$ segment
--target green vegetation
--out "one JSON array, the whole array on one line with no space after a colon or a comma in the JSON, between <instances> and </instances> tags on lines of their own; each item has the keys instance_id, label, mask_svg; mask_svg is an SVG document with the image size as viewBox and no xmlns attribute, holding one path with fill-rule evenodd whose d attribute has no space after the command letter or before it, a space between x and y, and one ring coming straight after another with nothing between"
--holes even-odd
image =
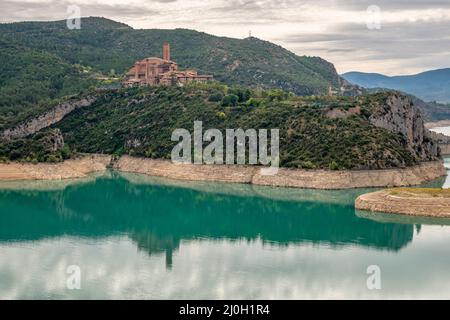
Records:
<instances>
[{"instance_id":1,"label":"green vegetation","mask_svg":"<svg viewBox=\"0 0 450 320\"><path fill-rule=\"evenodd\" d=\"M84 18L80 30L69 30L66 25L66 21L48 22L31 22L0 24L0 59L3 63L0 67L0 129L12 126L26 118L34 115L46 109L58 99L68 95L76 95L99 85L99 79L107 82L116 81L131 67L136 60L151 56L162 56L162 43L170 42L172 49L172 58L183 68L196 68L202 73L209 73L214 75L216 79L227 84L247 87L280 88L301 95L320 94L326 92L329 86L339 87L339 78L333 65L317 57L298 56L274 44L254 38L242 39L234 39L214 36L191 30L180 29L172 30L135 30L126 25L102 18ZM233 96L230 102L225 103L235 104ZM248 100L236 94L240 100Z\"/></svg>"},{"instance_id":2,"label":"green vegetation","mask_svg":"<svg viewBox=\"0 0 450 320\"><path fill-rule=\"evenodd\" d=\"M68 30L65 21L0 24L0 59L5 62L0 67L0 130L14 126L47 110L62 100L78 99L85 95L94 93L98 87L112 88L136 60L151 56L161 56L162 44L169 41L172 48L172 58L183 68L196 68L201 73L210 73L219 81L205 85L194 84L183 87L161 87L108 90L97 93L101 98L90 107L77 110L53 127L61 129L66 146L51 129L27 138L10 141L0 141L0 156L1 160L40 161L59 161L70 156L69 145L75 152L126 154L156 158L168 158L175 143L170 140L172 131L177 128L192 129L195 120L202 120L205 128L280 129L281 166L310 169L323 168L328 170L400 167L418 163L417 157L408 150L404 137L371 125L368 119L385 97L385 93L356 98L323 96L330 86L336 90L342 83L332 64L317 57L298 56L274 44L254 38L236 39L214 36L190 30L135 30L126 25L102 18L87 18L82 20L82 30ZM59 140L57 148L50 142Z\"/></svg>"},{"instance_id":3,"label":"green vegetation","mask_svg":"<svg viewBox=\"0 0 450 320\"><path fill-rule=\"evenodd\" d=\"M0 162L11 161L18 161L35 163L42 162L59 162L71 157L72 153L70 149L67 145L64 145L61 134L59 130L45 130L35 134L33 136L21 139L16 139L12 141L2 141L0 144Z\"/></svg>"},{"instance_id":4,"label":"green vegetation","mask_svg":"<svg viewBox=\"0 0 450 320\"><path fill-rule=\"evenodd\" d=\"M168 158L175 143L171 141L171 134L175 128L184 128L192 132L194 120L203 121L203 129L216 128L223 130L227 128L258 129L280 128L281 166L311 169L322 168L334 170L355 168L368 169L405 166L415 164L418 160L407 150L403 136L394 134L370 124L368 118L377 103L382 101L383 95L368 96L356 99L343 97L300 97L278 90L249 90L229 87L216 83L207 85L195 84L181 88L171 87L158 87L136 88L107 93L89 108L78 109L55 126L61 130L65 140L74 151L90 153L127 154L155 158ZM357 105L362 108L360 113L337 118L329 117L329 111L338 109L344 112ZM226 103L230 95L236 96L238 101L235 105ZM235 93L242 89L247 93L243 99ZM220 95L224 98L220 101L211 101L211 97ZM248 101L258 101L257 107Z\"/></svg>"},{"instance_id":5,"label":"green vegetation","mask_svg":"<svg viewBox=\"0 0 450 320\"><path fill-rule=\"evenodd\" d=\"M93 74L79 66L69 64L54 54L33 49L23 46L14 41L8 40L0 35L0 60L4 63L0 64L0 129L12 126L28 118L44 111L64 97L85 92L91 87L97 86L101 83L95 79Z\"/></svg>"}]
</instances>

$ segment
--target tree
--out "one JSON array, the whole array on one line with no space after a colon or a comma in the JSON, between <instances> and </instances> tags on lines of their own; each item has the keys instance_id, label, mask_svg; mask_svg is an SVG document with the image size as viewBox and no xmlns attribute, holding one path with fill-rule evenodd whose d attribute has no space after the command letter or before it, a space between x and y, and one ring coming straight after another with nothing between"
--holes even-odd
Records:
<instances>
[{"instance_id":1,"label":"tree","mask_svg":"<svg viewBox=\"0 0 450 320\"><path fill-rule=\"evenodd\" d=\"M230 95L225 96L222 101L222 106L235 106L237 105L239 101L239 97L233 94L228 94Z\"/></svg>"}]
</instances>

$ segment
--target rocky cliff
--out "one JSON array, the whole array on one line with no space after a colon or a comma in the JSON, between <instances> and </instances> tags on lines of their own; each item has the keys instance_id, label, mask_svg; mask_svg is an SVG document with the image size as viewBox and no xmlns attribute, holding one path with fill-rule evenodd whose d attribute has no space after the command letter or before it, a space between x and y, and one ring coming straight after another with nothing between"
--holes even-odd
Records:
<instances>
[{"instance_id":1,"label":"rocky cliff","mask_svg":"<svg viewBox=\"0 0 450 320\"><path fill-rule=\"evenodd\" d=\"M83 99L75 101L66 102L58 105L53 108L49 111L44 113L41 115L19 125L13 128L4 130L1 135L2 138L9 140L26 137L35 133L56 123L60 121L68 114L79 108L89 106L96 101L96 97L88 97Z\"/></svg>"},{"instance_id":2,"label":"rocky cliff","mask_svg":"<svg viewBox=\"0 0 450 320\"><path fill-rule=\"evenodd\" d=\"M431 133L426 129L423 117L419 109L408 96L398 93L390 93L379 103L372 106L372 112L368 120L374 125L388 130L391 132L401 134L405 141L405 145L418 161L425 161L436 160L440 155L438 144Z\"/></svg>"}]
</instances>

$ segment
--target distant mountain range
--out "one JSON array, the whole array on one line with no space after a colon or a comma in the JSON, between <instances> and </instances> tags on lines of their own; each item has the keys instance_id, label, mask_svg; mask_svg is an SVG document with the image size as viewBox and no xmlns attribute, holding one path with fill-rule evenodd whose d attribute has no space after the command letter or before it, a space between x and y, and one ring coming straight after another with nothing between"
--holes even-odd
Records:
<instances>
[{"instance_id":1,"label":"distant mountain range","mask_svg":"<svg viewBox=\"0 0 450 320\"><path fill-rule=\"evenodd\" d=\"M351 83L367 88L383 88L399 90L416 96L425 101L435 101L439 102L450 103L450 68L434 70L414 75L404 76L388 76L375 73L349 72L342 75L342 77Z\"/></svg>"}]
</instances>

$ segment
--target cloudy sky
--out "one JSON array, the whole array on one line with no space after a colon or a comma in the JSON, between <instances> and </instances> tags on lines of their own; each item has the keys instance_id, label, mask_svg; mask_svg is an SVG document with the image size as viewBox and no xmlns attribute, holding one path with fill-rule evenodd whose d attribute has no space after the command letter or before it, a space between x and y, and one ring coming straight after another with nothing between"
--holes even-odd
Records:
<instances>
[{"instance_id":1,"label":"cloudy sky","mask_svg":"<svg viewBox=\"0 0 450 320\"><path fill-rule=\"evenodd\" d=\"M410 74L432 69L450 67L450 0L193 0L0 0L0 22L35 20L58 20L67 18L67 7L72 4L79 5L82 16L101 16L124 22L135 28L189 28L217 35L241 38L247 37L250 30L253 36L277 43L300 55L320 56L334 63L340 73L354 70L390 74Z\"/></svg>"}]
</instances>

